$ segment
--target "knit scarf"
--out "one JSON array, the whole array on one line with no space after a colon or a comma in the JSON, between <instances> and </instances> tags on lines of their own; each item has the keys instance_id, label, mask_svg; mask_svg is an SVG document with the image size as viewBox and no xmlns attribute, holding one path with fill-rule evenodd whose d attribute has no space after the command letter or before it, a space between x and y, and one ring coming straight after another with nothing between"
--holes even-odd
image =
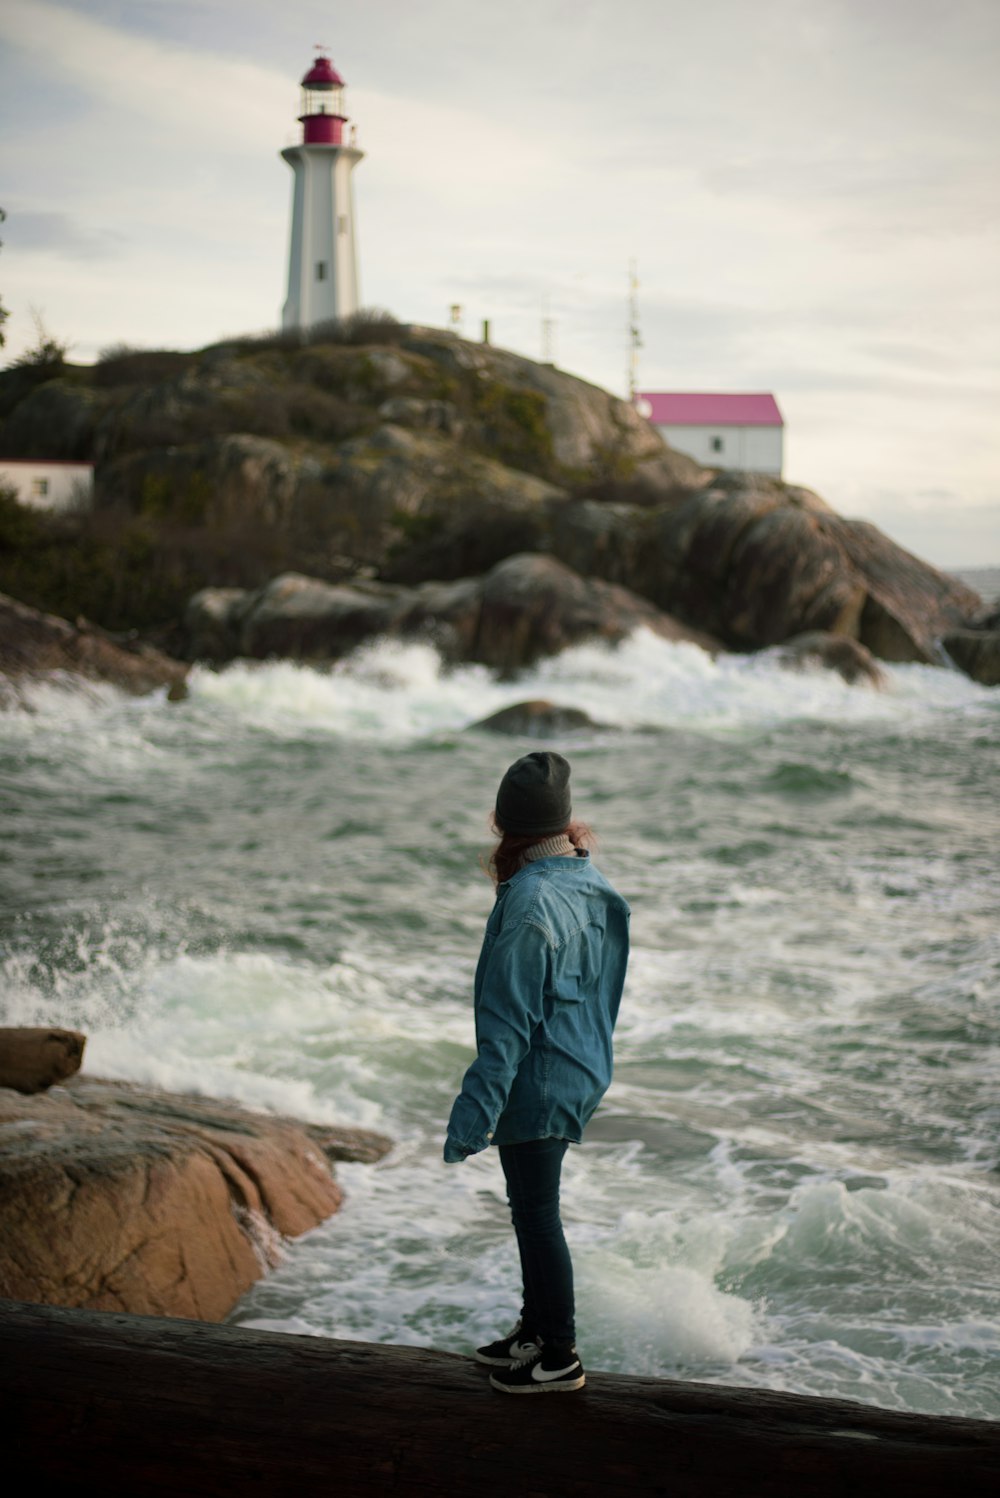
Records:
<instances>
[{"instance_id":1,"label":"knit scarf","mask_svg":"<svg viewBox=\"0 0 1000 1498\"><path fill-rule=\"evenodd\" d=\"M548 857L563 856L575 856L577 850L566 834L556 834L537 843L525 850L522 856L525 862L529 862Z\"/></svg>"}]
</instances>

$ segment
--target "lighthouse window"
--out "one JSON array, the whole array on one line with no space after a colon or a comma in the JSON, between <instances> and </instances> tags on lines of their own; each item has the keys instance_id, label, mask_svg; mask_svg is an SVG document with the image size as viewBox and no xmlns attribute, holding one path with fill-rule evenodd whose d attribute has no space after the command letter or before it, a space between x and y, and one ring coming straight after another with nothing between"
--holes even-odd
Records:
<instances>
[{"instance_id":1,"label":"lighthouse window","mask_svg":"<svg viewBox=\"0 0 1000 1498\"><path fill-rule=\"evenodd\" d=\"M347 233L347 216L342 214L338 216L338 234L343 235Z\"/></svg>"},{"instance_id":2,"label":"lighthouse window","mask_svg":"<svg viewBox=\"0 0 1000 1498\"><path fill-rule=\"evenodd\" d=\"M323 261L316 262L316 277L317 281L323 281L327 279L327 262Z\"/></svg>"}]
</instances>

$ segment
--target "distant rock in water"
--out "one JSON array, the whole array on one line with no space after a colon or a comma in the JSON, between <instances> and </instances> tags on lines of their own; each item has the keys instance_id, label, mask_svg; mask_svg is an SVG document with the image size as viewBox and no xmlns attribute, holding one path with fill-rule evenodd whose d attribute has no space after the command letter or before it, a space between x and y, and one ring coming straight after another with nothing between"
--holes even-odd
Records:
<instances>
[{"instance_id":1,"label":"distant rock in water","mask_svg":"<svg viewBox=\"0 0 1000 1498\"><path fill-rule=\"evenodd\" d=\"M0 1276L0 1296L65 1306L221 1321L244 1292L282 1257L282 1239L300 1235L336 1212L343 1197L327 1163L329 1158L372 1159L388 1152L390 1141L366 1131L312 1129L289 1120L254 1113L232 1104L76 1076L62 1086L31 1097L0 1090Z\"/></svg>"},{"instance_id":2,"label":"distant rock in water","mask_svg":"<svg viewBox=\"0 0 1000 1498\"><path fill-rule=\"evenodd\" d=\"M470 725L470 729L514 736L544 738L603 727L581 709L559 705L543 699L533 699L508 706Z\"/></svg>"},{"instance_id":3,"label":"distant rock in water","mask_svg":"<svg viewBox=\"0 0 1000 1498\"><path fill-rule=\"evenodd\" d=\"M45 678L57 673L69 673L93 680L105 681L134 694L144 694L165 686L172 701L185 696L188 665L173 659L146 643L114 637L83 619L73 625L65 620L26 606L0 593L0 686L3 678L13 685L25 678Z\"/></svg>"},{"instance_id":4,"label":"distant rock in water","mask_svg":"<svg viewBox=\"0 0 1000 1498\"><path fill-rule=\"evenodd\" d=\"M804 669L817 666L835 671L849 684L864 682L876 687L885 686L886 677L869 650L850 636L814 631L797 636L774 650L774 657L780 665L797 669Z\"/></svg>"},{"instance_id":5,"label":"distant rock in water","mask_svg":"<svg viewBox=\"0 0 1000 1498\"><path fill-rule=\"evenodd\" d=\"M331 584L295 574L280 576L258 591L207 589L190 599L184 619L189 658L221 662L241 656L258 659L273 657L335 661L367 639L380 636L431 640L448 660L478 662L504 672L515 671L587 639L618 643L641 625L666 638L691 642L711 651L720 647L709 635L684 625L621 586L579 576L553 558L532 553L507 557L483 577L426 583L413 588L370 581Z\"/></svg>"}]
</instances>

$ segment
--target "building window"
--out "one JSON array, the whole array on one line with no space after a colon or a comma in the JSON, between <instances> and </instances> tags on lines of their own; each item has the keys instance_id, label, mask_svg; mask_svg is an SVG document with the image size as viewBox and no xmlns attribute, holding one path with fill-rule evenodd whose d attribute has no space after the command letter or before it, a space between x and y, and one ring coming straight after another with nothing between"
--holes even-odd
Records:
<instances>
[{"instance_id":1,"label":"building window","mask_svg":"<svg viewBox=\"0 0 1000 1498\"><path fill-rule=\"evenodd\" d=\"M711 451L715 453L722 453L724 449L724 441L722 437L718 436L713 436L710 443Z\"/></svg>"},{"instance_id":2,"label":"building window","mask_svg":"<svg viewBox=\"0 0 1000 1498\"><path fill-rule=\"evenodd\" d=\"M327 278L327 262L321 261L316 263L316 281L325 281Z\"/></svg>"},{"instance_id":3,"label":"building window","mask_svg":"<svg viewBox=\"0 0 1000 1498\"><path fill-rule=\"evenodd\" d=\"M338 216L338 235L346 235L348 227L347 215L342 214Z\"/></svg>"},{"instance_id":4,"label":"building window","mask_svg":"<svg viewBox=\"0 0 1000 1498\"><path fill-rule=\"evenodd\" d=\"M49 479L41 477L34 477L31 482L31 492L33 497L40 498L47 497L49 492Z\"/></svg>"}]
</instances>

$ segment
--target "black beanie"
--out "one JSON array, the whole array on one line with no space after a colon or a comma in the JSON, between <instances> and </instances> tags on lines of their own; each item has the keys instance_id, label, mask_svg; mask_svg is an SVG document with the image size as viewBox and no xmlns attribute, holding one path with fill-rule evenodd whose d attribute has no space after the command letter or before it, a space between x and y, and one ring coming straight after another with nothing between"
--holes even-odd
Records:
<instances>
[{"instance_id":1,"label":"black beanie","mask_svg":"<svg viewBox=\"0 0 1000 1498\"><path fill-rule=\"evenodd\" d=\"M509 768L501 781L496 800L496 819L503 831L516 836L549 835L563 831L569 823L572 811L569 788L570 765L560 754L539 750L522 757Z\"/></svg>"}]
</instances>

